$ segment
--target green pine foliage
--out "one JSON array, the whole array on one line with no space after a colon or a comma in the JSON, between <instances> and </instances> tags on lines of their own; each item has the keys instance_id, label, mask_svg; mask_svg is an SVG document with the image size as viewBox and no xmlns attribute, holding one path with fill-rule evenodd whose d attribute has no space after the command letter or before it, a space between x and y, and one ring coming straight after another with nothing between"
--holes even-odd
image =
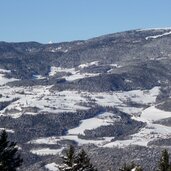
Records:
<instances>
[{"instance_id":1,"label":"green pine foliage","mask_svg":"<svg viewBox=\"0 0 171 171\"><path fill-rule=\"evenodd\" d=\"M82 149L80 153L79 152L76 158L77 168L77 170L82 171L97 171L97 169L91 164L90 159L85 151Z\"/></svg>"},{"instance_id":2,"label":"green pine foliage","mask_svg":"<svg viewBox=\"0 0 171 171\"><path fill-rule=\"evenodd\" d=\"M9 142L8 140L8 136L5 130L3 130L0 136L0 171L16 171L17 168L21 166L23 161L18 153L18 148L16 147L16 143L13 142Z\"/></svg>"},{"instance_id":3,"label":"green pine foliage","mask_svg":"<svg viewBox=\"0 0 171 171\"><path fill-rule=\"evenodd\" d=\"M92 164L91 165L90 159L87 154L84 150L81 150L81 152L77 154L76 155L75 150L73 146L70 146L68 150L67 149L66 154L63 158L63 166L61 167L60 168L61 171L97 171L97 168L96 170Z\"/></svg>"},{"instance_id":4,"label":"green pine foliage","mask_svg":"<svg viewBox=\"0 0 171 171\"><path fill-rule=\"evenodd\" d=\"M75 160L75 150L73 146L70 146L68 150L66 151L66 155L63 159L64 164L65 164L69 167L73 167Z\"/></svg>"},{"instance_id":5,"label":"green pine foliage","mask_svg":"<svg viewBox=\"0 0 171 171\"><path fill-rule=\"evenodd\" d=\"M75 148L71 145L67 151L66 152L65 156L63 156L63 163L64 165L59 169L62 171L75 171L76 164L75 161L76 156L75 155Z\"/></svg>"},{"instance_id":6,"label":"green pine foliage","mask_svg":"<svg viewBox=\"0 0 171 171\"><path fill-rule=\"evenodd\" d=\"M160 159L159 166L159 171L171 171L171 165L169 161L169 155L167 150L166 149L162 151L162 155Z\"/></svg>"}]
</instances>

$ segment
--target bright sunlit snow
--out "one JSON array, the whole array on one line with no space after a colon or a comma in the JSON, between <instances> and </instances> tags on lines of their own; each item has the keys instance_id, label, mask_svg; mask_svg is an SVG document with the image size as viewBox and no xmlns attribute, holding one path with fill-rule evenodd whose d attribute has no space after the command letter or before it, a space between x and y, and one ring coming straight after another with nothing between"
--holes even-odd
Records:
<instances>
[{"instance_id":1,"label":"bright sunlit snow","mask_svg":"<svg viewBox=\"0 0 171 171\"><path fill-rule=\"evenodd\" d=\"M6 73L10 73L11 71L10 70L0 69L0 86L4 85L9 82L15 81L18 79L12 78L6 78L5 75Z\"/></svg>"},{"instance_id":2,"label":"bright sunlit snow","mask_svg":"<svg viewBox=\"0 0 171 171\"><path fill-rule=\"evenodd\" d=\"M70 135L74 135L83 134L84 136L84 131L87 130L95 129L101 126L105 126L113 124L114 122L120 119L120 118L115 115L116 114L106 112L104 113L99 115L93 118L82 120L79 126L75 128L68 130L68 134Z\"/></svg>"},{"instance_id":3,"label":"bright sunlit snow","mask_svg":"<svg viewBox=\"0 0 171 171\"><path fill-rule=\"evenodd\" d=\"M49 76L54 76L58 74L59 73L63 73L61 72L68 73L70 74L67 76L66 76L61 77L68 81L72 81L84 78L97 76L100 74L96 73L81 73L80 70L76 70L75 68L64 68L52 66L50 71Z\"/></svg>"},{"instance_id":4,"label":"bright sunlit snow","mask_svg":"<svg viewBox=\"0 0 171 171\"><path fill-rule=\"evenodd\" d=\"M61 153L64 148L58 149L43 148L41 149L32 149L30 152L34 154L42 156L49 155L54 155L61 154Z\"/></svg>"},{"instance_id":5,"label":"bright sunlit snow","mask_svg":"<svg viewBox=\"0 0 171 171\"><path fill-rule=\"evenodd\" d=\"M149 36L145 38L146 40L150 39L154 39L158 38L169 35L171 34L171 30L170 32L168 32L161 34L153 36Z\"/></svg>"},{"instance_id":6,"label":"bright sunlit snow","mask_svg":"<svg viewBox=\"0 0 171 171\"><path fill-rule=\"evenodd\" d=\"M46 165L45 164L45 168L49 170L50 171L61 171L58 169L58 165L55 163L51 163Z\"/></svg>"},{"instance_id":7,"label":"bright sunlit snow","mask_svg":"<svg viewBox=\"0 0 171 171\"><path fill-rule=\"evenodd\" d=\"M82 68L86 68L91 66L94 65L98 66L99 62L100 61L93 61L93 62L82 64L77 67Z\"/></svg>"},{"instance_id":8,"label":"bright sunlit snow","mask_svg":"<svg viewBox=\"0 0 171 171\"><path fill-rule=\"evenodd\" d=\"M148 108L143 111L141 115L141 118L145 119L149 121L155 121L171 117L171 112L167 112L156 108L155 106L152 106Z\"/></svg>"}]
</instances>

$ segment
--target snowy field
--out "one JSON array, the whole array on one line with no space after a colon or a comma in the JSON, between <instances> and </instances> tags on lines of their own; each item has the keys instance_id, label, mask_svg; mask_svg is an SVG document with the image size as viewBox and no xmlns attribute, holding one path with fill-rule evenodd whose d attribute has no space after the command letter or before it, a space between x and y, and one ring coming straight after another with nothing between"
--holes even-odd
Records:
<instances>
[{"instance_id":1,"label":"snowy field","mask_svg":"<svg viewBox=\"0 0 171 171\"><path fill-rule=\"evenodd\" d=\"M133 119L140 121L145 122L147 125L138 132L138 133L131 135L130 139L126 140L122 140L109 143L104 146L105 147L125 147L129 145L134 145L147 146L150 141L155 140L161 138L167 138L171 137L171 127L166 126L158 124L154 124L153 122L159 120L171 117L171 112L167 112L162 110L157 109L155 106L152 106L142 111L140 117L133 117Z\"/></svg>"},{"instance_id":2,"label":"snowy field","mask_svg":"<svg viewBox=\"0 0 171 171\"><path fill-rule=\"evenodd\" d=\"M114 137L103 137L97 140L88 140L78 138L79 133L84 135L84 131L94 129L103 125L109 125L115 122L120 119L116 117L114 113L104 113L92 118L83 120L81 121L79 126L75 128L68 130L68 135L59 137L40 138L36 140L31 141L30 143L37 144L55 144L62 140L74 140L80 145L92 143L100 147L110 147L108 148L117 147L123 148L130 145L134 145L147 146L150 141L155 140L159 138L167 138L171 136L171 127L169 127L153 123L154 121L159 120L166 118L171 117L171 112L162 111L156 108L155 105L156 98L160 91L158 86L148 91L137 90L126 92L104 93L94 93L90 94L86 92L81 93L81 97L90 96L98 104L104 106L113 106L117 107L131 115L132 113L132 118L138 121L146 122L144 123L148 124L137 133L132 135L126 140L122 140L111 142ZM150 106L146 109L138 108L127 106L127 101L130 101L148 105Z\"/></svg>"},{"instance_id":3,"label":"snowy field","mask_svg":"<svg viewBox=\"0 0 171 171\"><path fill-rule=\"evenodd\" d=\"M7 78L6 79L5 74L12 72L10 70L0 69L0 86L2 86L9 82L15 81L18 79L12 78Z\"/></svg>"},{"instance_id":4,"label":"snowy field","mask_svg":"<svg viewBox=\"0 0 171 171\"><path fill-rule=\"evenodd\" d=\"M101 139L93 140L89 140L81 139L77 136L81 134L84 135L84 130L90 130L95 129L101 126L105 126L113 124L119 120L120 118L113 113L106 112L92 118L81 120L79 126L69 130L67 135L59 137L41 137L35 140L30 141L29 143L38 144L56 144L60 141L65 140L71 140L75 141L80 145L87 144L91 143L101 147L112 147L116 146L121 148L130 145L138 145L147 146L148 142L160 138L166 138L171 136L171 128L169 127L153 123L154 121L163 119L171 117L171 112L168 112L157 109L155 105L156 99L160 92L160 87L155 87L150 90L137 90L129 91L107 92L96 93L94 92L67 91L55 92L51 91L51 86L43 86L21 87L14 87L12 88L4 84L8 82L15 80L16 79L9 79L4 77L6 72L7 73L11 71L0 69L0 80L1 78L0 91L1 93L0 102L8 102L10 103L0 111L0 115L10 116L14 118L17 118L23 115L36 115L40 113L48 114L49 113L53 113L57 114L61 112L75 112L79 110L86 110L91 109L84 104L92 103L97 104L104 107L108 106L115 107L122 111L131 115L133 119L144 122L148 125L143 128L137 133L130 136L129 139L111 142L114 137L102 137ZM62 68L52 67L49 76L53 76L59 72L68 72L72 74L69 76L65 76L65 80L72 81L81 78L92 76L93 75L88 75L82 74L74 68L68 68L70 69ZM31 152L38 155L52 155L59 154L62 149L52 149L45 148L41 149L32 149ZM88 67L92 65L98 65L98 61L94 61L93 63L82 64L78 67L83 68ZM141 104L150 106L146 108L140 107L133 107L128 104L133 103ZM30 108L37 108L36 112L29 111ZM36 79L43 79L39 75L34 78ZM6 130L9 132L14 133L14 130ZM1 130L4 128L0 128Z\"/></svg>"},{"instance_id":5,"label":"snowy field","mask_svg":"<svg viewBox=\"0 0 171 171\"><path fill-rule=\"evenodd\" d=\"M90 130L95 129L101 126L105 126L115 124L113 123L120 119L121 118L116 115L112 113L106 112L104 113L99 115L95 117L88 119L82 120L79 126L75 128L69 130L68 133L70 135L77 135L81 134L84 135L84 131L86 130Z\"/></svg>"},{"instance_id":6,"label":"snowy field","mask_svg":"<svg viewBox=\"0 0 171 171\"><path fill-rule=\"evenodd\" d=\"M14 87L12 88L8 86L1 86L0 89L2 96L0 99L0 102L9 101L13 101L6 107L2 110L0 112L1 115L8 115L14 118L18 118L22 115L35 115L41 113L50 113L71 112L75 112L78 110L88 110L89 108L81 104L87 104L91 102L103 106L114 106L124 111L131 111L130 106L126 103L133 102L149 105L154 103L156 98L159 93L159 87L156 87L148 91L139 90L129 91L128 92L94 93L84 92L72 91L50 92L51 86L44 86L22 87ZM36 113L25 110L28 108L36 108L39 110ZM135 108L135 107L131 110L137 111L141 111L143 108Z\"/></svg>"},{"instance_id":7,"label":"snowy field","mask_svg":"<svg viewBox=\"0 0 171 171\"><path fill-rule=\"evenodd\" d=\"M45 168L49 170L50 171L61 171L58 169L58 165L55 163L51 163L46 165L45 164Z\"/></svg>"},{"instance_id":8,"label":"snowy field","mask_svg":"<svg viewBox=\"0 0 171 171\"><path fill-rule=\"evenodd\" d=\"M74 112L77 110L86 110L89 108L79 105L79 103L83 103L88 101L85 98L81 97L79 93L74 91L53 92L50 92L50 90L51 86L48 87L46 86L23 87L15 88L11 89L10 87L6 86L7 87L0 87L0 89L2 96L0 99L0 102L9 101L15 99L19 99L13 102L2 110L0 112L1 115L8 115L14 118L17 118L24 114L33 115L35 115L41 113L51 113L70 112ZM34 112L30 112L25 109L30 108L38 108L39 112L35 113Z\"/></svg>"},{"instance_id":9,"label":"snowy field","mask_svg":"<svg viewBox=\"0 0 171 171\"><path fill-rule=\"evenodd\" d=\"M66 79L68 81L73 81L79 79L90 77L98 76L100 74L96 73L97 74L91 73L81 73L80 70L76 70L75 68L64 68L52 66L51 69L50 74L49 72L49 76L51 76L51 77L63 72L65 73L69 73L71 75L67 76L63 76L62 78ZM80 68L84 68L89 66L88 64L83 64L79 66ZM93 65L95 64L90 64L90 66L92 65Z\"/></svg>"}]
</instances>

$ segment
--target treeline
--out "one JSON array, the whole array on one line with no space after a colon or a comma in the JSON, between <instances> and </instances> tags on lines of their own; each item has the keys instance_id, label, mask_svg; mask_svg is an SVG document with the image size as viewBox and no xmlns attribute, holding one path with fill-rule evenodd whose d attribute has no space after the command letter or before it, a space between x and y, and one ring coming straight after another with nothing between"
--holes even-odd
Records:
<instances>
[{"instance_id":1,"label":"treeline","mask_svg":"<svg viewBox=\"0 0 171 171\"><path fill-rule=\"evenodd\" d=\"M8 140L8 136L5 130L4 129L1 133L0 138L0 171L17 171L17 169L19 169L23 162L23 160L18 152L18 148L16 143L15 142L11 142ZM77 152L73 146L70 146L65 152L65 153L62 157L63 164L59 165L59 170L62 171L98 171L98 169L92 164L90 159L87 153L82 149L81 151ZM171 171L171 163L169 159L169 154L167 150L166 149L162 151L162 153L160 159L158 163L158 168L155 169L155 171ZM121 171L143 171L143 169L140 165L136 165L136 164L132 162L132 163L125 164L118 170ZM108 169L108 171L112 171L114 170Z\"/></svg>"},{"instance_id":2,"label":"treeline","mask_svg":"<svg viewBox=\"0 0 171 171\"><path fill-rule=\"evenodd\" d=\"M162 154L158 163L158 168L155 169L155 171L171 171L171 164L169 160L169 154L167 150L166 149L162 151ZM123 171L143 171L143 168L140 166L136 165L133 163L129 164L131 165L126 165L126 164L120 169L118 170Z\"/></svg>"},{"instance_id":3,"label":"treeline","mask_svg":"<svg viewBox=\"0 0 171 171\"><path fill-rule=\"evenodd\" d=\"M8 141L8 136L5 130L3 130L0 136L0 171L16 171L18 167L19 168L22 164L23 160L20 156L20 154L18 154L18 148L16 143L14 142L12 142Z\"/></svg>"},{"instance_id":4,"label":"treeline","mask_svg":"<svg viewBox=\"0 0 171 171\"><path fill-rule=\"evenodd\" d=\"M75 152L75 150L73 146L70 146L68 150L67 149L66 154L63 158L63 162L64 166L60 168L58 168L62 171L98 171L97 168L94 167L90 161L90 159L84 150L80 150L82 151L76 155ZM165 150L167 149L163 150L158 164L158 168L156 168L156 171L171 171L171 163L169 160L169 154L167 150ZM133 162L129 164L125 164L118 170L121 171L143 171L143 168L139 165L137 165ZM113 171L110 169L108 169L108 171ZM100 171L100 169L98 170Z\"/></svg>"}]
</instances>

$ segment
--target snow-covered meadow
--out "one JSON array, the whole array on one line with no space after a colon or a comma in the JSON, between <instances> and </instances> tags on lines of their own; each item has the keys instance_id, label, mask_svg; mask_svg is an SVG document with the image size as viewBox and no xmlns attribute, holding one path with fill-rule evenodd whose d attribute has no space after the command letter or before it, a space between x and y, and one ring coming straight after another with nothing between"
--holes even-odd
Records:
<instances>
[{"instance_id":1,"label":"snow-covered meadow","mask_svg":"<svg viewBox=\"0 0 171 171\"><path fill-rule=\"evenodd\" d=\"M93 102L93 104L105 107L109 106L114 107L132 116L133 119L144 122L148 124L137 133L132 135L126 140L120 140L112 142L110 141L115 137L102 137L101 139L93 140L88 139L88 140L79 138L79 134L84 135L84 131L99 128L97 127L112 125L120 119L115 113L106 112L102 113L97 116L80 121L79 126L68 130L67 135L59 137L40 137L34 140L32 140L28 143L35 144L56 144L63 140L69 140L76 141L80 145L91 143L101 147L115 147L113 146L124 147L130 145L140 145L147 146L148 142L158 138L168 138L171 134L171 128L169 127L153 123L154 121L166 118L171 117L171 112L166 112L156 108L156 98L160 92L160 87L155 87L150 90L141 90L110 92L99 92L101 93L94 92L72 91L68 90L64 91L52 91L52 86L40 86L10 87L4 84L16 79L9 79L4 77L6 73L11 71L1 69L0 72L1 82L0 91L1 93L0 102L9 102L9 104L0 111L0 115L9 116L13 118L17 118L23 115L37 115L41 113L46 114L52 113L57 114L63 112L75 112L79 110L89 110L88 104ZM73 81L77 79L94 76L96 75L82 73L74 68L68 68L52 67L49 76L55 76L59 72L68 72L72 74L64 77L67 81ZM63 149L50 149L47 148L43 149L32 149L31 152L38 155L54 155L59 153ZM93 65L98 65L98 61L86 64L82 64L77 68L84 68ZM131 103L134 103L146 106L147 108L131 106ZM35 79L43 79L39 75ZM13 129L8 131L14 133ZM32 108L37 109L32 111Z\"/></svg>"},{"instance_id":2,"label":"snow-covered meadow","mask_svg":"<svg viewBox=\"0 0 171 171\"><path fill-rule=\"evenodd\" d=\"M58 169L58 165L55 163L50 163L46 165L45 164L45 168L49 170L50 171L61 171Z\"/></svg>"},{"instance_id":3,"label":"snow-covered meadow","mask_svg":"<svg viewBox=\"0 0 171 171\"><path fill-rule=\"evenodd\" d=\"M70 74L68 76L64 76L61 78L63 78L67 81L72 81L84 78L97 76L100 74L98 73L81 73L79 69L77 70L74 68L64 68L52 66L50 72L49 71L49 76L54 76L61 72L68 73ZM90 66L87 64L83 64L78 67L83 68Z\"/></svg>"},{"instance_id":4,"label":"snow-covered meadow","mask_svg":"<svg viewBox=\"0 0 171 171\"><path fill-rule=\"evenodd\" d=\"M130 136L129 139L124 140L120 140L111 142L114 137L102 137L101 139L93 140L88 140L80 138L79 137L80 134L84 135L84 131L94 129L98 127L113 124L120 119L113 113L103 113L95 117L88 119L82 120L79 126L75 128L68 130L68 134L64 136L58 137L49 137L36 139L31 141L30 143L37 144L56 144L60 141L65 140L71 140L75 141L80 145L92 143L100 147L110 147L108 148L117 147L122 147L120 148L126 147L130 145L136 145L147 146L150 141L160 138L168 138L171 134L171 128L163 125L155 124L152 122L154 121L166 118L171 117L171 112L167 112L160 110L155 107L156 98L160 92L160 87L155 87L150 90L137 90L126 92L102 93L94 93L82 92L81 95L83 98L88 96L92 98L89 99L94 99L95 103L102 106L114 106L130 115L132 115L132 119L143 122L147 124L144 128L140 129L139 132ZM130 101L150 106L146 108L140 108L132 107L128 105L127 101Z\"/></svg>"},{"instance_id":5,"label":"snow-covered meadow","mask_svg":"<svg viewBox=\"0 0 171 171\"><path fill-rule=\"evenodd\" d=\"M0 112L1 115L8 115L14 118L20 117L22 115L26 114L31 115L35 115L41 113L52 113L71 112L75 112L78 110L87 110L90 108L82 104L87 104L92 101L101 106L109 106L118 107L120 110L127 111L130 106L127 104L129 101L138 103L143 104L149 105L155 102L156 97L159 93L159 87L156 87L148 91L138 90L131 91L127 92L115 92L93 93L88 92L70 91L61 91L59 92L55 91L51 91L51 86L43 86L21 87L14 87L12 88L8 86L1 86L0 89L2 96L0 99L0 102L9 101L16 99L16 100L12 102L6 107L2 110ZM26 108L37 108L38 112L34 113L35 112L29 112ZM142 108L135 108L134 106L134 110L142 110Z\"/></svg>"}]
</instances>

